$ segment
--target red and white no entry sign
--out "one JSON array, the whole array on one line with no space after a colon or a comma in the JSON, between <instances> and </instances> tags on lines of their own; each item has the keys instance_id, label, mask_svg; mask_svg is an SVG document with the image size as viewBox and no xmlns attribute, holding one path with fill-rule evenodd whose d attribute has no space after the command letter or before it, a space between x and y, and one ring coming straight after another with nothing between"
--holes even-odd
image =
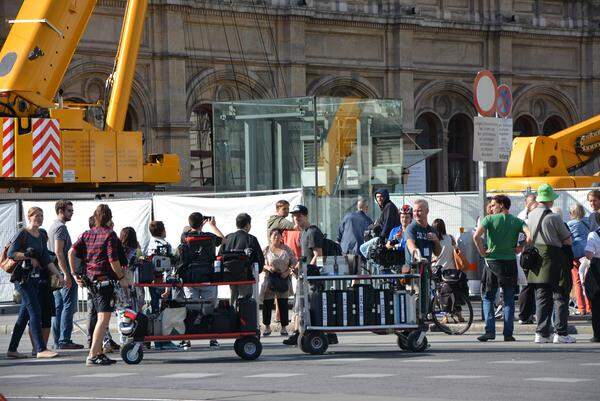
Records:
<instances>
[{"instance_id":1,"label":"red and white no entry sign","mask_svg":"<svg viewBox=\"0 0 600 401\"><path fill-rule=\"evenodd\" d=\"M498 86L497 90L496 99L496 105L497 113L499 117L505 118L509 116L511 112L513 99L511 91L508 85L504 84Z\"/></svg>"},{"instance_id":2,"label":"red and white no entry sign","mask_svg":"<svg viewBox=\"0 0 600 401\"><path fill-rule=\"evenodd\" d=\"M474 96L474 103L477 110L480 115L488 117L493 117L496 110L496 95L497 83L493 75L490 71L485 70L479 72L475 78L473 90Z\"/></svg>"}]
</instances>

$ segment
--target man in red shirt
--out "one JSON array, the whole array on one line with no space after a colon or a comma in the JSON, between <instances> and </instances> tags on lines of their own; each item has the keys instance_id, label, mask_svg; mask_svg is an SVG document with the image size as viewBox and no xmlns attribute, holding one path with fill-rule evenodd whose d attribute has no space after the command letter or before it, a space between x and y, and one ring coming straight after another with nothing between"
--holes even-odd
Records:
<instances>
[{"instance_id":1,"label":"man in red shirt","mask_svg":"<svg viewBox=\"0 0 600 401\"><path fill-rule=\"evenodd\" d=\"M72 267L75 263L75 258L79 256L86 262L86 275L92 284L90 290L93 305L98 315L98 320L94 330L90 352L86 362L87 366L110 365L117 362L102 354L102 344L105 332L109 325L111 316L114 311L114 289L109 280L118 280L123 289L129 285L119 261L119 239L111 227L112 219L112 213L107 204L99 204L94 213L95 227L83 233L72 247L68 255Z\"/></svg>"}]
</instances>

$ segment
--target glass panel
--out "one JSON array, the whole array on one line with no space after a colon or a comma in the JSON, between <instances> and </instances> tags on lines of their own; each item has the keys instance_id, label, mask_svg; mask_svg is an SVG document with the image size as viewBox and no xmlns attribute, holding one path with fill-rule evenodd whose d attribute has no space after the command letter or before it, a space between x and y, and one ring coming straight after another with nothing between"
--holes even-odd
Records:
<instances>
[{"instance_id":1,"label":"glass panel","mask_svg":"<svg viewBox=\"0 0 600 401\"><path fill-rule=\"evenodd\" d=\"M373 186L388 188L392 192L401 192L403 164L402 105L401 100L373 100L350 98L319 97L316 101L317 107L317 135L319 139L319 158L318 191L319 197L318 220L313 220L334 239L339 224L344 214L355 209L355 203L359 197L372 198Z\"/></svg>"},{"instance_id":2,"label":"glass panel","mask_svg":"<svg viewBox=\"0 0 600 401\"><path fill-rule=\"evenodd\" d=\"M313 98L307 98L275 99L215 103L213 116L215 152L215 186L218 191L247 191L296 188L306 185L314 185L314 154L306 154L304 140L312 141L314 148L314 125ZM306 172L312 170L308 182L304 182ZM310 168L304 168L306 158ZM312 166L309 164L312 156Z\"/></svg>"}]
</instances>

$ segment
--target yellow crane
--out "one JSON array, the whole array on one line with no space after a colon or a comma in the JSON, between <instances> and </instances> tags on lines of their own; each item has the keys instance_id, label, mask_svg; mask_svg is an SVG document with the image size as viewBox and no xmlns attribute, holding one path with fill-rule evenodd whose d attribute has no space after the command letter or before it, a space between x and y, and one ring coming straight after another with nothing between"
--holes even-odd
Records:
<instances>
[{"instance_id":1,"label":"yellow crane","mask_svg":"<svg viewBox=\"0 0 600 401\"><path fill-rule=\"evenodd\" d=\"M52 188L64 190L121 186L128 189L154 186L160 184L176 183L180 181L179 158L173 154L152 154L144 158L141 132L129 132L123 131L148 3L148 0L128 0L126 8L113 73L110 78L112 84L103 131L85 120L85 105L65 105L55 99L66 71L96 5L96 0L24 0L17 17L10 21L12 27L0 53L0 133L2 144L0 187L27 188Z\"/></svg>"},{"instance_id":2,"label":"yellow crane","mask_svg":"<svg viewBox=\"0 0 600 401\"><path fill-rule=\"evenodd\" d=\"M599 115L567 128L550 136L518 137L513 140L513 148L508 163L505 177L499 178L491 178L487 180L487 190L503 192L510 191L520 191L530 188L536 189L541 184L547 183L556 188L581 188L590 187L600 182L600 175L584 176L571 175L574 170L583 166L599 154L600 146L600 115Z\"/></svg>"}]
</instances>

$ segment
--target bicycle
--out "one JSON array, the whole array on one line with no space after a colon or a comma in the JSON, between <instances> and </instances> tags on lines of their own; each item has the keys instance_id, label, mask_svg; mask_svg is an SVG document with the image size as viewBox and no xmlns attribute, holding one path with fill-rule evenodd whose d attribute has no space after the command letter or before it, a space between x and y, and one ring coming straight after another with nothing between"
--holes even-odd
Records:
<instances>
[{"instance_id":1,"label":"bicycle","mask_svg":"<svg viewBox=\"0 0 600 401\"><path fill-rule=\"evenodd\" d=\"M458 280L456 271L452 270L443 271L440 267L432 267L429 263L429 268L432 285L431 296L429 307L429 313L435 325L443 332L450 335L461 335L468 331L472 324L473 320L473 307L467 295L462 291L457 291Z\"/></svg>"}]
</instances>

